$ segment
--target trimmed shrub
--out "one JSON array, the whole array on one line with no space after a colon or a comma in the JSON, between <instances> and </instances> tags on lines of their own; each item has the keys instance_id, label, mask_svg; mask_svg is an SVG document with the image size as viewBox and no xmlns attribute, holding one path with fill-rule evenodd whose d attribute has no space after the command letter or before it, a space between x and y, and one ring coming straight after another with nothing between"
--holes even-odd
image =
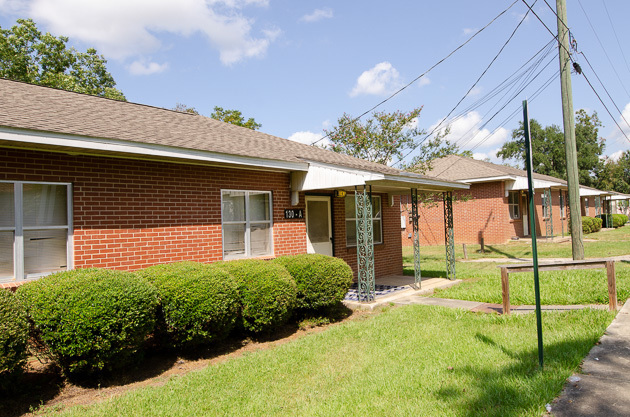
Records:
<instances>
[{"instance_id":1,"label":"trimmed shrub","mask_svg":"<svg viewBox=\"0 0 630 417\"><path fill-rule=\"evenodd\" d=\"M623 214L612 214L612 219L613 227L616 228L620 227L626 224L628 220L628 216Z\"/></svg>"},{"instance_id":2,"label":"trimmed shrub","mask_svg":"<svg viewBox=\"0 0 630 417\"><path fill-rule=\"evenodd\" d=\"M60 272L21 286L17 293L23 300L37 338L47 349L46 354L56 361L68 376L91 373L118 368L131 364L136 358L147 336L153 331L158 300L157 290L148 282L128 272L92 268Z\"/></svg>"},{"instance_id":3,"label":"trimmed shrub","mask_svg":"<svg viewBox=\"0 0 630 417\"><path fill-rule=\"evenodd\" d=\"M591 218L592 220L592 232L598 232L602 229L603 221L601 218L594 217L596 218Z\"/></svg>"},{"instance_id":4,"label":"trimmed shrub","mask_svg":"<svg viewBox=\"0 0 630 417\"><path fill-rule=\"evenodd\" d=\"M291 315L296 301L296 283L288 272L282 265L263 260L250 259L214 263L213 267L225 270L238 282L241 310L242 325L245 330L255 333L269 332L286 323Z\"/></svg>"},{"instance_id":5,"label":"trimmed shrub","mask_svg":"<svg viewBox=\"0 0 630 417\"><path fill-rule=\"evenodd\" d=\"M28 323L26 313L19 299L11 292L0 288L0 388L4 387L11 379L14 376L22 372L26 363L27 356L28 336Z\"/></svg>"},{"instance_id":6,"label":"trimmed shrub","mask_svg":"<svg viewBox=\"0 0 630 417\"><path fill-rule=\"evenodd\" d=\"M353 280L353 272L346 262L341 259L319 254L300 254L276 258L273 262L283 265L295 280L297 287L297 295L296 308L312 310L332 306L343 300Z\"/></svg>"},{"instance_id":7,"label":"trimmed shrub","mask_svg":"<svg viewBox=\"0 0 630 417\"><path fill-rule=\"evenodd\" d=\"M165 330L176 346L192 346L209 342L227 335L234 326L239 313L239 301L237 284L227 271L212 267L203 263L187 262L182 262L152 266L136 273L154 284L159 293L161 308L161 317Z\"/></svg>"},{"instance_id":8,"label":"trimmed shrub","mask_svg":"<svg viewBox=\"0 0 630 417\"><path fill-rule=\"evenodd\" d=\"M584 234L588 234L593 232L593 218L586 216L582 216L582 224L583 232Z\"/></svg>"}]
</instances>

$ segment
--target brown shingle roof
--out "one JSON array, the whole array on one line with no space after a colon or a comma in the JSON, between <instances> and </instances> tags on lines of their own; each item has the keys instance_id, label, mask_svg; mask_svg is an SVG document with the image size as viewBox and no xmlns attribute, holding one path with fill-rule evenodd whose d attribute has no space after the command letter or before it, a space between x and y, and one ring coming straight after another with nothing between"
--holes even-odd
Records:
<instances>
[{"instance_id":1,"label":"brown shingle roof","mask_svg":"<svg viewBox=\"0 0 630 417\"><path fill-rule=\"evenodd\" d=\"M486 178L492 178L504 176L514 176L527 177L527 172L516 168L495 164L466 157L454 155L450 155L433 161L431 171L427 172L427 175L436 177L441 179L455 181L478 180L482 180ZM560 183L561 184L567 184L566 180L561 179L541 174L535 173L532 176L537 179Z\"/></svg>"},{"instance_id":2,"label":"brown shingle roof","mask_svg":"<svg viewBox=\"0 0 630 417\"><path fill-rule=\"evenodd\" d=\"M13 128L87 137L119 140L236 155L291 162L300 162L307 160L384 174L397 175L403 172L398 169L273 136L264 133L222 122L210 118L150 106L112 100L2 79L0 79L0 126Z\"/></svg>"}]
</instances>

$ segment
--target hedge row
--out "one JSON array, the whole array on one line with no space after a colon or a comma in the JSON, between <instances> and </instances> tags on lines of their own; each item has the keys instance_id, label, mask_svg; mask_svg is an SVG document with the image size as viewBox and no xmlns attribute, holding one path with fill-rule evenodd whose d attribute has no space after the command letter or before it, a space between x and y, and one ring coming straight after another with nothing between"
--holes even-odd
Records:
<instances>
[{"instance_id":1,"label":"hedge row","mask_svg":"<svg viewBox=\"0 0 630 417\"><path fill-rule=\"evenodd\" d=\"M341 302L353 278L349 265L339 259L320 255L300 255L279 258L273 261L243 260L205 264L186 262L153 266L135 273L100 269L80 269L53 274L20 287L15 295L5 290L0 290L0 382L21 371L26 361L28 333L45 349L40 353L54 360L68 376L83 376L127 366L136 362L151 334L158 343L181 348L210 343L226 336L236 327L250 333L270 332L288 321L295 310L315 309Z\"/></svg>"}]
</instances>

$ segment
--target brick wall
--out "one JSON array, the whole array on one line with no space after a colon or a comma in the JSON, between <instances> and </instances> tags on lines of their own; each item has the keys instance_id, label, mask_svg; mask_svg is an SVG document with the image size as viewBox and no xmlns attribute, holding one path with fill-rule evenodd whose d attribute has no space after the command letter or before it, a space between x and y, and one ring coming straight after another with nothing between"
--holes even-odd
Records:
<instances>
[{"instance_id":1,"label":"brick wall","mask_svg":"<svg viewBox=\"0 0 630 417\"><path fill-rule=\"evenodd\" d=\"M510 219L508 200L505 196L504 183L500 181L492 182L471 184L470 189L466 191L457 191L453 193L454 197L453 212L454 235L455 243L480 244L482 237L485 244L498 244L505 243L513 237L524 237L523 220L526 214L525 208L527 199L525 194L520 196L520 219ZM419 236L421 245L444 245L444 216L442 199L440 195L436 204L432 207L419 206ZM401 215L405 216L406 228L401 230L401 236L402 244L406 246L413 245L411 217L411 199L407 196L402 196ZM552 215L554 234L559 236L563 224L566 234L567 226L566 218L561 223L558 190L552 190ZM545 223L542 218L541 192L536 192L535 196L537 231L537 236L544 236L546 229ZM468 196L468 201L456 201L456 196Z\"/></svg>"},{"instance_id":2,"label":"brick wall","mask_svg":"<svg viewBox=\"0 0 630 417\"><path fill-rule=\"evenodd\" d=\"M0 180L60 182L73 183L74 267L100 267L133 270L155 264L187 260L205 262L212 262L222 259L221 217L221 189L263 190L272 192L274 232L273 240L275 256L306 252L305 220L284 220L284 208L304 208L303 200L295 207L290 205L289 177L287 173L268 172L85 156L72 156L64 154L0 149Z\"/></svg>"},{"instance_id":3,"label":"brick wall","mask_svg":"<svg viewBox=\"0 0 630 417\"><path fill-rule=\"evenodd\" d=\"M135 270L155 264L182 261L214 262L222 259L221 214L221 189L263 190L272 192L273 206L273 243L275 256L307 252L305 219L284 220L284 208L305 208L304 193L300 193L299 203L295 207L290 205L290 179L287 173L270 172L98 157L31 151L0 149L0 180L72 183L73 203L74 252L74 267L100 267L127 270ZM390 205L386 195L382 195L384 244L375 245L375 267L377 276L402 274L402 255L400 235L400 206L398 198ZM349 263L356 274L356 249L345 246L345 212L344 199L332 198L334 237L334 254Z\"/></svg>"}]
</instances>

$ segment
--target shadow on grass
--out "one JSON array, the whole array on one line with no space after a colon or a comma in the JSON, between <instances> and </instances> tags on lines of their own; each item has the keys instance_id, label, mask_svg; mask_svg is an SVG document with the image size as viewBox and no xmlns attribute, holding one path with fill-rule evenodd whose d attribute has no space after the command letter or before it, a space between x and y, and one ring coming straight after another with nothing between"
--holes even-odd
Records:
<instances>
[{"instance_id":1,"label":"shadow on grass","mask_svg":"<svg viewBox=\"0 0 630 417\"><path fill-rule=\"evenodd\" d=\"M516 256L507 252L501 250L494 246L490 245L486 245L485 247L487 252L488 251L505 256L507 258L511 259L515 259L520 258ZM525 255L531 255L531 252L528 251L523 254Z\"/></svg>"},{"instance_id":2,"label":"shadow on grass","mask_svg":"<svg viewBox=\"0 0 630 417\"><path fill-rule=\"evenodd\" d=\"M523 415L526 411L533 415L537 408L559 395L564 385L565 380L580 363L596 342L591 338L572 339L544 346L544 370L539 369L537 348L520 352L511 350L494 341L491 337L478 333L476 338L497 350L498 355L503 354L511 358L514 362L511 366L498 368L494 370L482 369L472 366L464 366L450 371L461 375L474 382L463 391L458 387L446 385L435 393L441 401L458 404L457 408L468 411L462 415L470 417L483 416L509 417ZM608 415L605 404L601 404L600 411L593 415Z\"/></svg>"}]
</instances>

